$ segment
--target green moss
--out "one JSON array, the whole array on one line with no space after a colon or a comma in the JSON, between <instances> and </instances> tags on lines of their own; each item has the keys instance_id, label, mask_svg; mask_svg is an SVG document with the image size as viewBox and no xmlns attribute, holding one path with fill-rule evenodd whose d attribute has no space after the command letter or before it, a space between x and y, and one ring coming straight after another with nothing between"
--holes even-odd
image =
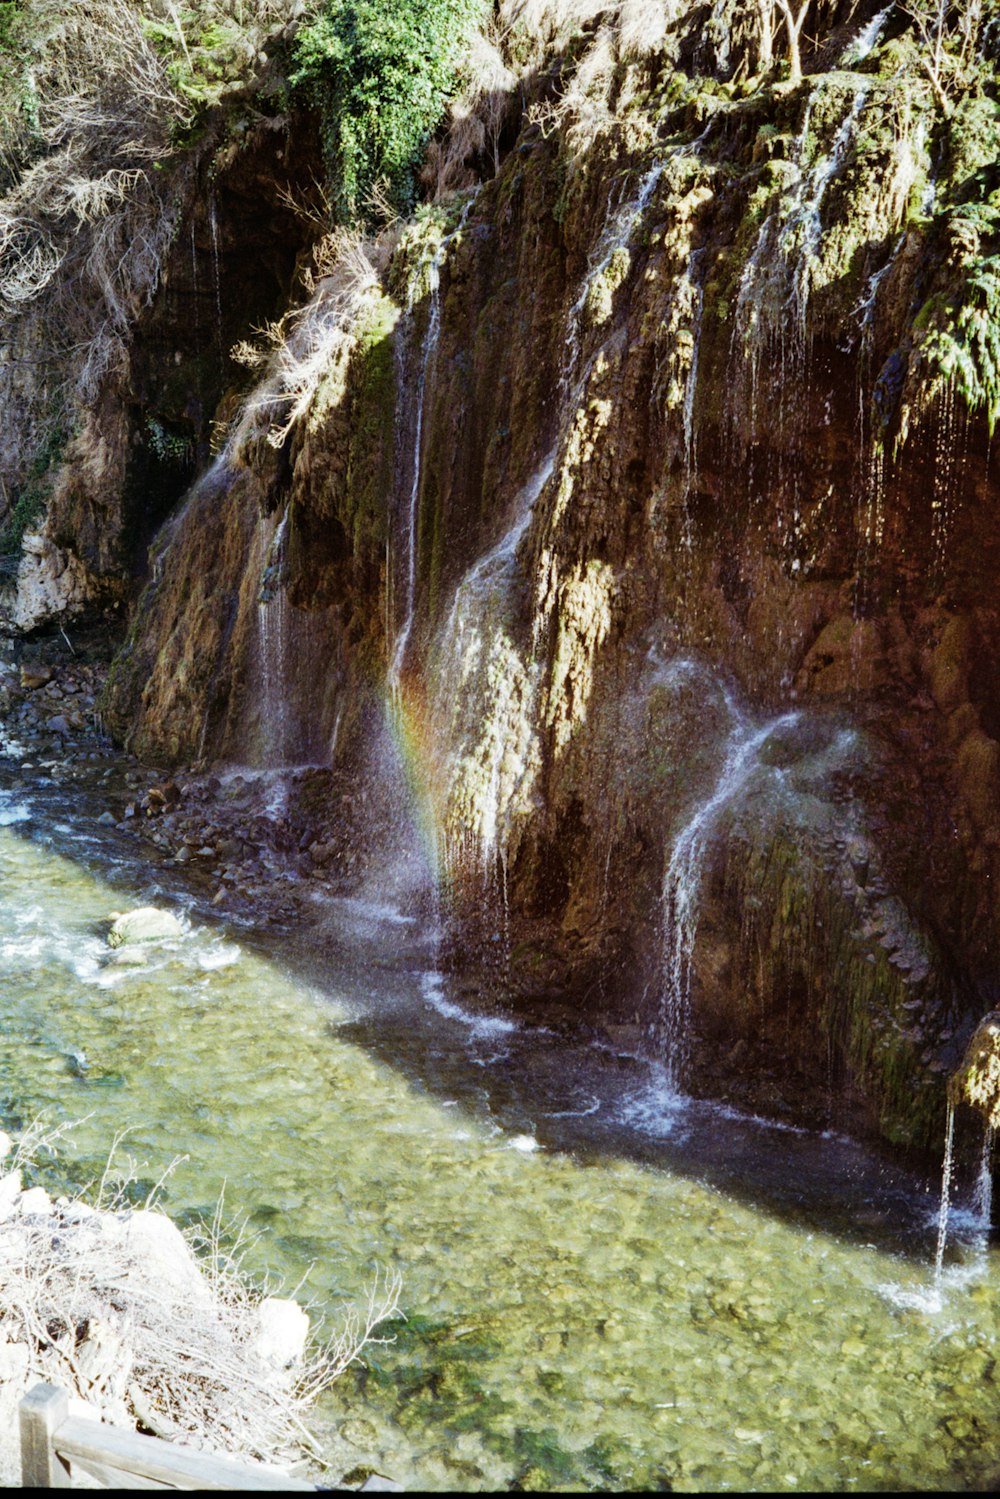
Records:
<instances>
[{"instance_id":1,"label":"green moss","mask_svg":"<svg viewBox=\"0 0 1000 1499\"><path fill-rule=\"evenodd\" d=\"M351 388L351 436L342 517L356 557L380 555L387 535L389 501L392 493L393 443L396 391L392 335L399 317L399 307L389 298L381 295L374 303L368 319L360 333L352 361Z\"/></svg>"},{"instance_id":2,"label":"green moss","mask_svg":"<svg viewBox=\"0 0 1000 1499\"><path fill-rule=\"evenodd\" d=\"M15 491L7 514L0 529L0 571L15 572L20 556L25 534L42 517L51 488L53 471L58 467L70 435L63 418L60 416L52 420L42 443L36 452L25 478Z\"/></svg>"}]
</instances>

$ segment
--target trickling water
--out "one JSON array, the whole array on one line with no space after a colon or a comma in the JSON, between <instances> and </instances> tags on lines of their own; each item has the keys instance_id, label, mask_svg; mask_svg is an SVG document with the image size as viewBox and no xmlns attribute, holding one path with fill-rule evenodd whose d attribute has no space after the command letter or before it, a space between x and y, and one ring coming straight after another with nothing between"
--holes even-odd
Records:
<instances>
[{"instance_id":1,"label":"trickling water","mask_svg":"<svg viewBox=\"0 0 1000 1499\"><path fill-rule=\"evenodd\" d=\"M979 1167L974 1188L973 1201L973 1210L987 1236L992 1223L992 1156L995 1132L991 1126L987 1126L985 1130Z\"/></svg>"},{"instance_id":2,"label":"trickling water","mask_svg":"<svg viewBox=\"0 0 1000 1499\"><path fill-rule=\"evenodd\" d=\"M845 68L856 66L868 56L877 44L895 7L893 2L874 16L848 44L840 59L839 66Z\"/></svg>"},{"instance_id":3,"label":"trickling water","mask_svg":"<svg viewBox=\"0 0 1000 1499\"><path fill-rule=\"evenodd\" d=\"M262 733L261 755L263 767L280 768L289 764L289 719L287 702L289 670L288 653L288 605L283 576L289 510L286 509L267 547L268 520L263 517L258 524L258 553L263 559L257 605L258 662Z\"/></svg>"},{"instance_id":4,"label":"trickling water","mask_svg":"<svg viewBox=\"0 0 1000 1499\"><path fill-rule=\"evenodd\" d=\"M732 806L759 767L759 751L773 733L794 723L799 716L794 711L757 728L747 720L727 694L726 703L734 722L720 773L711 791L675 837L663 881L661 903L663 927L662 948L662 982L656 1039L663 1053L668 1079L674 1088L679 1087L689 1050L688 1028L690 1009L691 969L699 917L701 884L711 836L725 808Z\"/></svg>"},{"instance_id":5,"label":"trickling water","mask_svg":"<svg viewBox=\"0 0 1000 1499\"><path fill-rule=\"evenodd\" d=\"M516 497L511 525L501 539L477 561L459 584L435 651L435 728L442 762L441 785L443 804L440 815L448 841L447 864L452 870L468 851L486 879L492 875L497 855L503 860L506 835L528 761L527 741L531 736L531 712L537 675L532 664L523 660L509 634L507 616L520 575L517 553L539 496L554 472L557 450L553 447ZM456 847L456 823L462 830Z\"/></svg>"},{"instance_id":6,"label":"trickling water","mask_svg":"<svg viewBox=\"0 0 1000 1499\"><path fill-rule=\"evenodd\" d=\"M422 346L417 385L415 425L411 461L411 476L405 532L407 561L406 582L406 613L392 653L387 679L392 699L398 701L402 671L413 625L416 599L417 555L417 534L422 477L424 415L429 382L432 382L441 328L440 271L451 245L462 231L476 200L475 194L465 206L455 229L441 240L428 266L428 320ZM409 310L412 318L412 301Z\"/></svg>"},{"instance_id":7,"label":"trickling water","mask_svg":"<svg viewBox=\"0 0 1000 1499\"><path fill-rule=\"evenodd\" d=\"M690 291L691 309L690 322L692 342L688 375L685 390L683 413L684 448L685 464L685 510L686 530L690 525L687 509L687 503L696 466L695 406L697 391L704 298L704 284L698 273L699 264L704 254L704 250L693 250L685 274L685 282ZM690 546L690 535L687 539Z\"/></svg>"},{"instance_id":8,"label":"trickling water","mask_svg":"<svg viewBox=\"0 0 1000 1499\"><path fill-rule=\"evenodd\" d=\"M599 258L588 269L580 292L569 313L561 378L563 393L570 388L576 375L580 352L581 320L593 288L609 268L616 254L627 248L635 231L642 219L664 170L665 162L657 161L644 175L634 196L618 207L603 230L596 253Z\"/></svg>"},{"instance_id":9,"label":"trickling water","mask_svg":"<svg viewBox=\"0 0 1000 1499\"><path fill-rule=\"evenodd\" d=\"M213 193L209 201L209 220L212 249L213 273L216 320L216 342L218 354L220 376L225 376L225 358L223 328L221 284L220 248L216 200Z\"/></svg>"},{"instance_id":10,"label":"trickling water","mask_svg":"<svg viewBox=\"0 0 1000 1499\"><path fill-rule=\"evenodd\" d=\"M935 1283L940 1286L947 1240L949 1216L951 1182L953 1166L954 1122L954 1106L949 1099L947 1107L947 1115L936 1247L934 1266Z\"/></svg>"},{"instance_id":11,"label":"trickling water","mask_svg":"<svg viewBox=\"0 0 1000 1499\"><path fill-rule=\"evenodd\" d=\"M801 339L806 340L808 325L808 302L820 254L822 235L822 210L829 185L839 170L852 140L858 118L868 99L873 84L866 80L857 86L851 106L842 122L828 154L819 158L808 175L802 179L802 191L779 237L779 251L789 263L794 260L791 305L797 317Z\"/></svg>"}]
</instances>

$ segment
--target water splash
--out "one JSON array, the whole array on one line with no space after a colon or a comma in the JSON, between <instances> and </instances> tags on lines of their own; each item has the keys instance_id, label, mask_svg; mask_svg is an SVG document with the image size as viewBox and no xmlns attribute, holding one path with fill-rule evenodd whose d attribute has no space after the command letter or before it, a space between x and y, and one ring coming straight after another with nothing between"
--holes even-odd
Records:
<instances>
[{"instance_id":1,"label":"water splash","mask_svg":"<svg viewBox=\"0 0 1000 1499\"><path fill-rule=\"evenodd\" d=\"M947 1110L944 1156L942 1168L942 1178L934 1268L935 1286L940 1288L947 1240L952 1172L953 1168L954 1120L954 1104L949 1100Z\"/></svg>"},{"instance_id":2,"label":"water splash","mask_svg":"<svg viewBox=\"0 0 1000 1499\"><path fill-rule=\"evenodd\" d=\"M398 704L402 672L413 626L416 601L417 561L417 532L423 473L423 439L425 410L429 384L433 381L441 329L440 271L450 247L463 230L476 200L475 193L465 205L456 227L438 244L428 267L429 312L421 352L416 398L416 408L406 526L406 611L403 624L395 641L387 678L391 699ZM412 318L413 306L412 299L408 311Z\"/></svg>"},{"instance_id":3,"label":"water splash","mask_svg":"<svg viewBox=\"0 0 1000 1499\"><path fill-rule=\"evenodd\" d=\"M791 712L757 727L742 714L727 692L725 700L733 722L721 771L711 791L675 837L662 884L662 982L656 1039L663 1054L668 1078L673 1087L678 1088L689 1053L691 971L700 910L701 886L710 839L724 811L736 801L760 766L759 752L774 733L797 722L798 712Z\"/></svg>"}]
</instances>

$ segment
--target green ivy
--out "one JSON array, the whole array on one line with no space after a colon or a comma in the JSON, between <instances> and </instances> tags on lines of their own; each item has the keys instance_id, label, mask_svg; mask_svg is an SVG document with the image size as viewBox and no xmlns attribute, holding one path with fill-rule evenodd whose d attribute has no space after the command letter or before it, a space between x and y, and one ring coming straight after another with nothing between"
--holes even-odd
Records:
<instances>
[{"instance_id":1,"label":"green ivy","mask_svg":"<svg viewBox=\"0 0 1000 1499\"><path fill-rule=\"evenodd\" d=\"M325 149L337 210L344 219L354 219L364 212L370 190L381 179L394 206L403 213L411 209L416 197L416 170L425 147L457 83L457 61L462 41L471 22L484 11L486 0L326 0L319 14L297 34L291 83L323 112Z\"/></svg>"},{"instance_id":2,"label":"green ivy","mask_svg":"<svg viewBox=\"0 0 1000 1499\"><path fill-rule=\"evenodd\" d=\"M1000 417L1000 254L975 261L966 274L959 305L929 330L924 346L925 355L942 379L952 380L970 410L981 410L985 413L991 436Z\"/></svg>"}]
</instances>

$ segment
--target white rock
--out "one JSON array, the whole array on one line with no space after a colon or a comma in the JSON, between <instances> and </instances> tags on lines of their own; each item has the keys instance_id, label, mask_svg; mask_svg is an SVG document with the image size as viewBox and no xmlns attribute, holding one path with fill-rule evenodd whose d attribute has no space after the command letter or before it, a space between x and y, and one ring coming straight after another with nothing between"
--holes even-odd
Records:
<instances>
[{"instance_id":1,"label":"white rock","mask_svg":"<svg viewBox=\"0 0 1000 1499\"><path fill-rule=\"evenodd\" d=\"M164 940L183 935L183 928L180 921L172 913L153 907L135 909L118 916L114 921L107 938L109 945L114 948L130 944Z\"/></svg>"},{"instance_id":2,"label":"white rock","mask_svg":"<svg viewBox=\"0 0 1000 1499\"><path fill-rule=\"evenodd\" d=\"M13 1142L10 1136L4 1131L0 1130L0 1160L4 1159L10 1153L13 1148Z\"/></svg>"},{"instance_id":3,"label":"white rock","mask_svg":"<svg viewBox=\"0 0 1000 1499\"><path fill-rule=\"evenodd\" d=\"M188 1301L207 1302L211 1300L209 1289L190 1247L178 1228L163 1214L148 1210L137 1210L125 1219L125 1245L141 1273L144 1284L168 1297Z\"/></svg>"},{"instance_id":4,"label":"white rock","mask_svg":"<svg viewBox=\"0 0 1000 1499\"><path fill-rule=\"evenodd\" d=\"M17 1342L0 1342L0 1385L13 1384L23 1379L30 1365L30 1352L27 1345Z\"/></svg>"},{"instance_id":5,"label":"white rock","mask_svg":"<svg viewBox=\"0 0 1000 1499\"><path fill-rule=\"evenodd\" d=\"M254 1344L255 1351L262 1362L278 1369L286 1369L302 1360L309 1331L309 1317L302 1307L291 1299L268 1297L261 1302L259 1309L260 1329Z\"/></svg>"},{"instance_id":6,"label":"white rock","mask_svg":"<svg viewBox=\"0 0 1000 1499\"><path fill-rule=\"evenodd\" d=\"M22 1183L20 1171L15 1170L0 1178L0 1222L10 1217L15 1210L15 1204L22 1191Z\"/></svg>"},{"instance_id":7,"label":"white rock","mask_svg":"<svg viewBox=\"0 0 1000 1499\"><path fill-rule=\"evenodd\" d=\"M49 1216L52 1211L52 1203L49 1195L42 1187L35 1187L22 1192L17 1202L17 1212L22 1216Z\"/></svg>"}]
</instances>

